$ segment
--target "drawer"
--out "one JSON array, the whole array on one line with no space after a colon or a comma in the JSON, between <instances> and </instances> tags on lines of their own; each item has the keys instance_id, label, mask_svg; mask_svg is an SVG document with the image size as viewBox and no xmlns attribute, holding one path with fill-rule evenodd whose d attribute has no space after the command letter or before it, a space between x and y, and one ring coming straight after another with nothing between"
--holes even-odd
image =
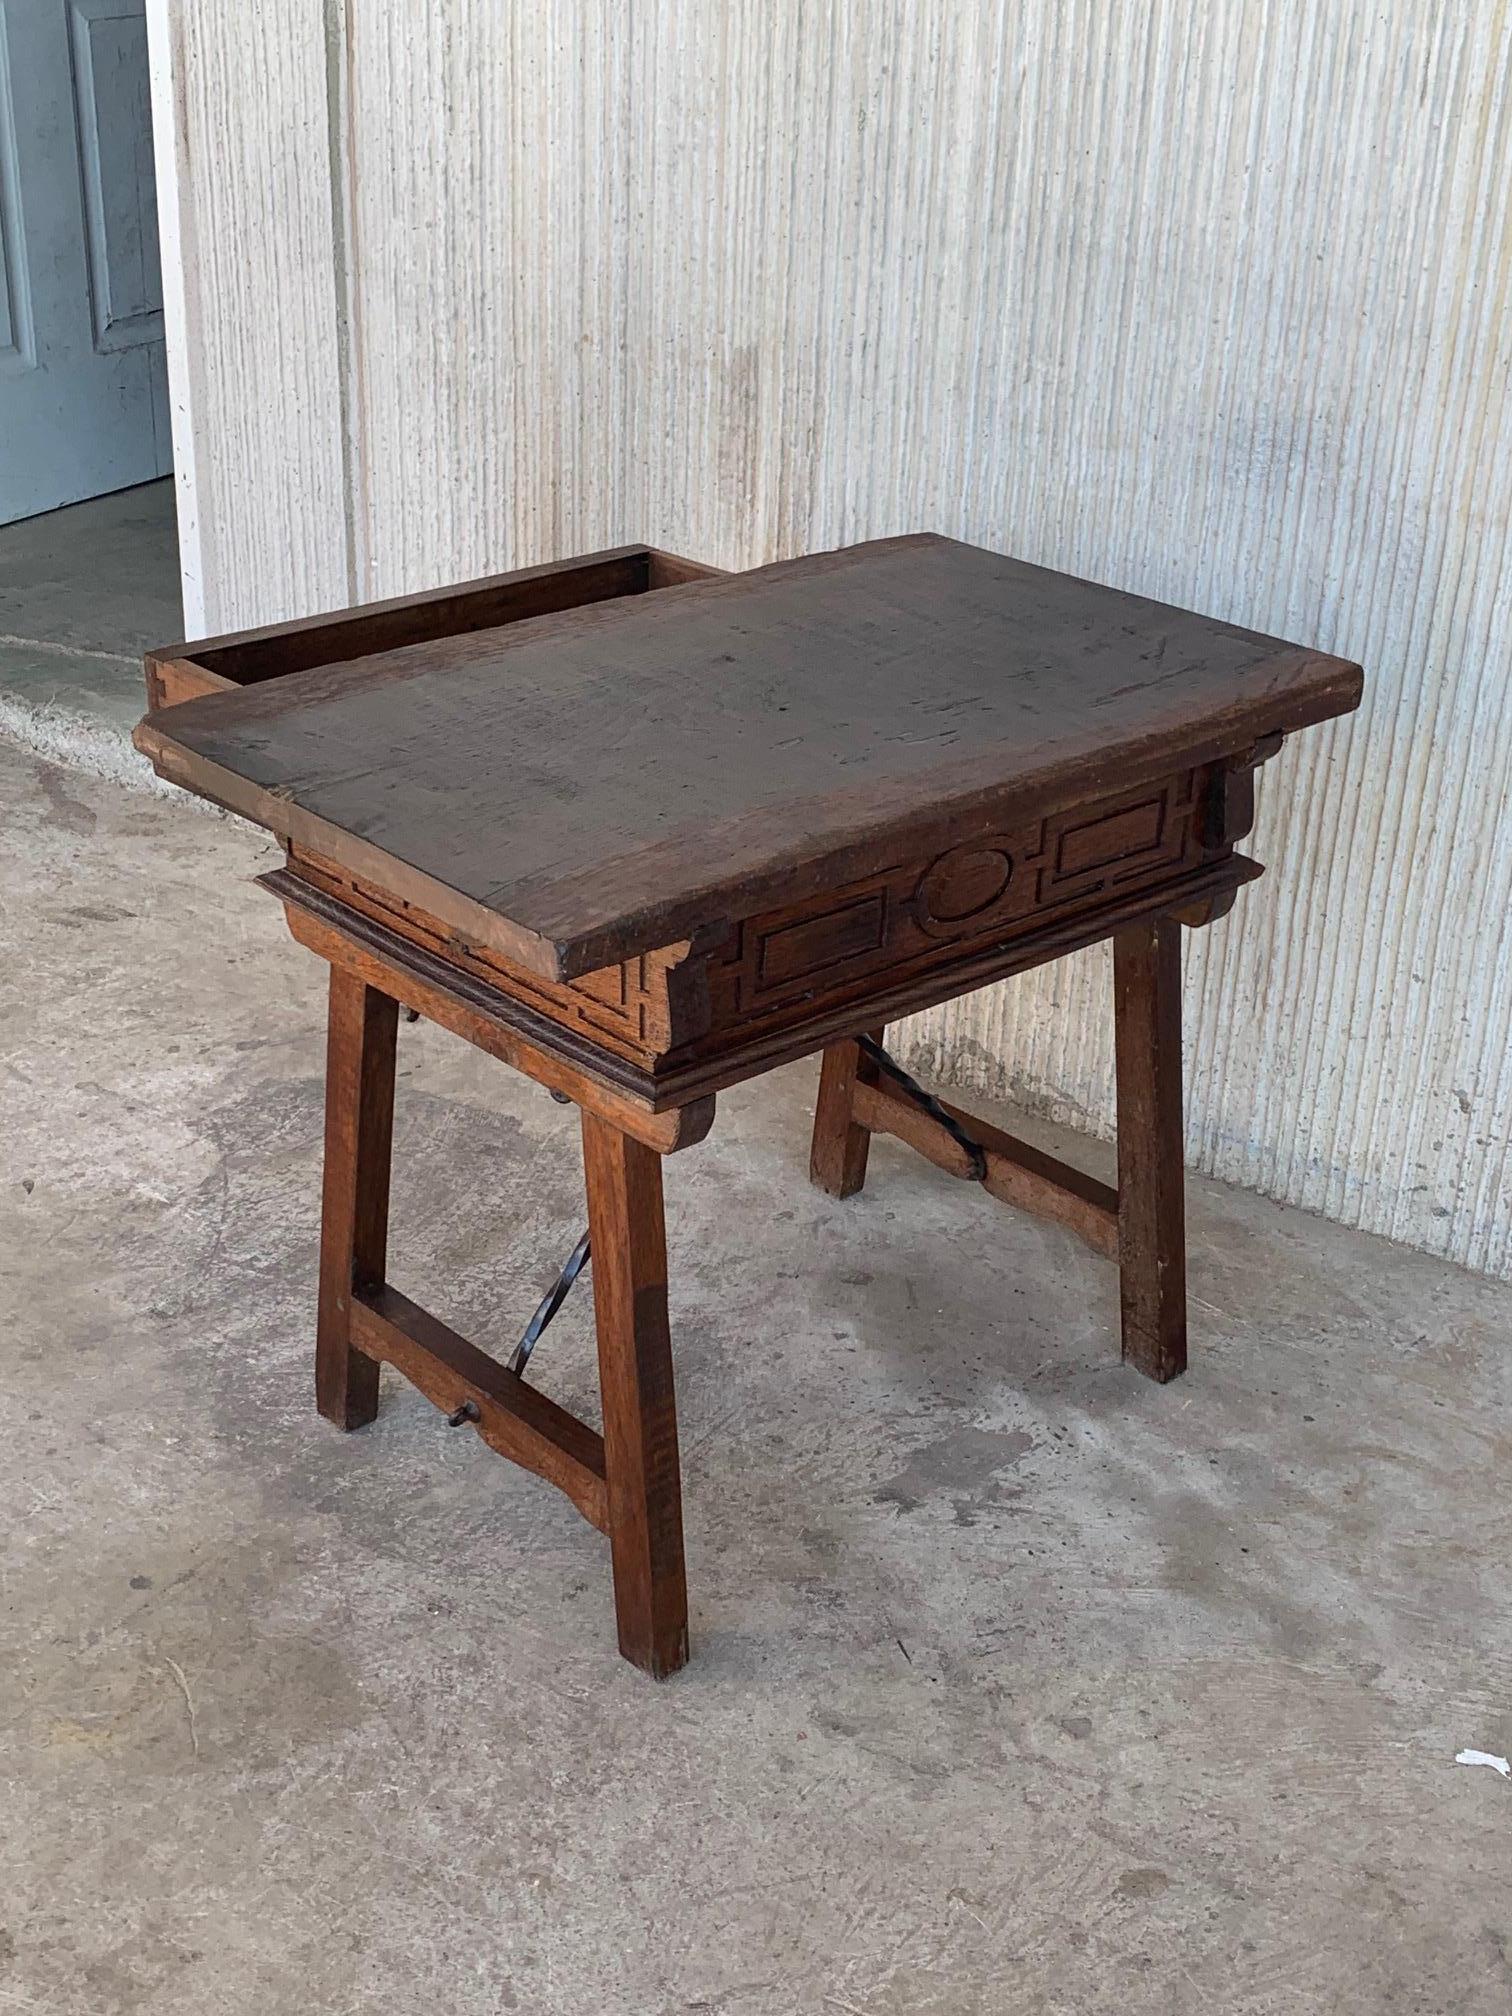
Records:
<instances>
[{"instance_id":1,"label":"drawer","mask_svg":"<svg viewBox=\"0 0 1512 2016\"><path fill-rule=\"evenodd\" d=\"M511 572L438 590L148 652L144 658L149 711L157 711L203 695L254 684L319 665L339 663L414 644L489 629L627 595L636 595L719 575L724 571L641 544Z\"/></svg>"}]
</instances>

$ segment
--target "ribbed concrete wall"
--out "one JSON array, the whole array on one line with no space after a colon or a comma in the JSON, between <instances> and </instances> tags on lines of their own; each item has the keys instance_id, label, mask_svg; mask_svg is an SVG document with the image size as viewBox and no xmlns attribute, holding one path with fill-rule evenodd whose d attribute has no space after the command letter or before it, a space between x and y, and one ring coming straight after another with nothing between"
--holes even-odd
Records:
<instances>
[{"instance_id":1,"label":"ribbed concrete wall","mask_svg":"<svg viewBox=\"0 0 1512 2016\"><path fill-rule=\"evenodd\" d=\"M1228 922L1188 940L1191 1154L1203 1168L1512 1277L1512 699L1509 695L1512 312L1512 16L1506 3L1157 1L1043 0L941 6L928 0L647 0L627 11L576 0L431 0L399 10L351 0L266 0L254 11L179 0L156 25L163 170L178 200L185 283L176 354L192 590L212 628L642 535L730 565L927 526L1360 658L1370 674L1363 715L1302 739L1265 772L1256 850L1271 868ZM914 1040L938 1071L1106 1127L1111 1059L1106 964L1091 956L921 1019Z\"/></svg>"}]
</instances>

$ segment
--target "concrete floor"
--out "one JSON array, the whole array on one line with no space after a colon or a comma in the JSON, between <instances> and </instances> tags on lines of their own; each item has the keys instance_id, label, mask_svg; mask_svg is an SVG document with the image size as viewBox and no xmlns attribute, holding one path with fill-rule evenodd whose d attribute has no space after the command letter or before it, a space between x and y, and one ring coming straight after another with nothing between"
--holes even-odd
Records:
<instances>
[{"instance_id":1,"label":"concrete floor","mask_svg":"<svg viewBox=\"0 0 1512 2016\"><path fill-rule=\"evenodd\" d=\"M46 756L65 759L70 766L151 788L151 771L130 747L129 732L142 711L141 655L149 647L173 642L183 634L173 482L168 478L0 528L0 732Z\"/></svg>"},{"instance_id":2,"label":"concrete floor","mask_svg":"<svg viewBox=\"0 0 1512 2016\"><path fill-rule=\"evenodd\" d=\"M1203 1181L1191 1187L1194 1370L1164 1391L1119 1368L1113 1272L1062 1234L1001 1210L885 1141L863 1198L836 1205L805 1184L811 1065L724 1097L711 1139L666 1167L695 1658L659 1688L615 1656L606 1546L548 1487L504 1464L386 1372L379 1422L345 1439L317 1419L310 1398L321 1108L323 974L248 880L272 852L233 823L56 770L0 744L0 1319L3 1335L0 1591L0 2010L264 2016L627 2012L627 2016L999 2016L1001 2012L1505 2012L1512 2003L1512 1782L1453 1762L1462 1745L1512 1753L1512 1631L1507 1588L1511 1296L1447 1266ZM425 1024L402 1030L394 1278L480 1340L504 1349L581 1228L581 1169L570 1113ZM568 1405L594 1411L589 1298L576 1296L537 1354L539 1382Z\"/></svg>"}]
</instances>

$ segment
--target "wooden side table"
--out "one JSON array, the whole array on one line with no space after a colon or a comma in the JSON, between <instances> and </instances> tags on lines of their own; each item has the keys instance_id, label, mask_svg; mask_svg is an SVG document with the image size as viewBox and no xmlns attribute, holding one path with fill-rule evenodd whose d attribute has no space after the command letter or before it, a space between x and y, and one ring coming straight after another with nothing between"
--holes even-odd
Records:
<instances>
[{"instance_id":1,"label":"wooden side table","mask_svg":"<svg viewBox=\"0 0 1512 2016\"><path fill-rule=\"evenodd\" d=\"M1186 1365L1178 932L1221 916L1260 867L1235 849L1252 825L1254 772L1287 734L1357 705L1362 675L1354 664L943 539L920 535L727 575L639 546L428 595L148 655L149 713L135 737L160 774L265 826L287 844L287 865L261 880L283 903L292 932L331 965L326 1140L316 1372L319 1410L347 1430L374 1418L380 1361L391 1362L456 1423L558 1486L610 1541L621 1652L660 1677L688 1656L680 1478L667 1301L661 1158L704 1138L721 1088L823 1050L810 1173L836 1197L862 1187L871 1134L888 1131L998 1199L1061 1221L1121 1268L1123 1356L1161 1382ZM401 1006L448 1028L581 1108L589 1230L507 1366L490 1358L389 1282L388 1205L397 1015ZM1108 937L1115 944L1118 1188L1103 1185L922 1091L882 1047L888 1021ZM602 1392L603 1434L561 1410L525 1376L536 1340L580 1268L591 1265Z\"/></svg>"}]
</instances>

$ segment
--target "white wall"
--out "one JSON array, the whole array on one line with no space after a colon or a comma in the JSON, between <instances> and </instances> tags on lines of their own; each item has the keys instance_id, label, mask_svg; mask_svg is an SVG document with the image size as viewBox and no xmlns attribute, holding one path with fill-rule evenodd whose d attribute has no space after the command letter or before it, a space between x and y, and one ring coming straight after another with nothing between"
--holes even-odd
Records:
<instances>
[{"instance_id":1,"label":"white wall","mask_svg":"<svg viewBox=\"0 0 1512 2016\"><path fill-rule=\"evenodd\" d=\"M1271 870L1226 923L1188 939L1191 1155L1203 1168L1512 1277L1512 700L1509 696L1512 313L1512 11L1507 0L1298 0L1284 9L1249 0L982 0L642 0L632 9L580 0L264 0L258 9L158 0L159 160L184 259L174 373L192 605L216 629L641 536L729 565L926 526L1360 658L1369 676L1362 716L1302 738L1265 771L1255 849ZM1108 1125L1111 1052L1106 962L1091 955L920 1019L917 1054L967 1085L1013 1092L1088 1127Z\"/></svg>"}]
</instances>

